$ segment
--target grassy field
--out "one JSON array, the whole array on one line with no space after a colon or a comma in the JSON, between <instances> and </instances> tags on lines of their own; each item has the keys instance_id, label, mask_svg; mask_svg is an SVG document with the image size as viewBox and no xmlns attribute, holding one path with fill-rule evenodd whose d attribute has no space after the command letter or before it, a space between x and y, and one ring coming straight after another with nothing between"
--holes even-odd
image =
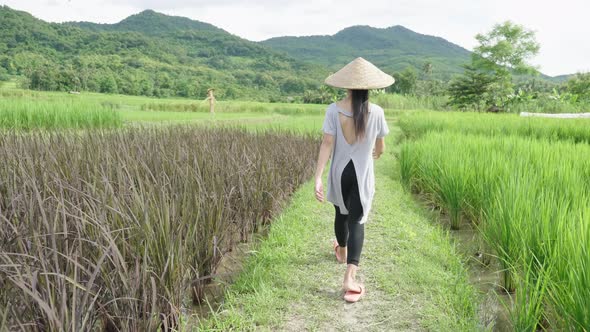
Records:
<instances>
[{"instance_id":1,"label":"grassy field","mask_svg":"<svg viewBox=\"0 0 590 332\"><path fill-rule=\"evenodd\" d=\"M30 130L39 128L49 130L72 128L82 129L101 128L116 128L123 126L123 120L121 114L109 106L90 104L84 101L71 100L67 101L46 101L18 99L5 99L0 99L0 128L5 128L15 130Z\"/></svg>"},{"instance_id":2,"label":"grassy field","mask_svg":"<svg viewBox=\"0 0 590 332\"><path fill-rule=\"evenodd\" d=\"M0 160L0 221L1 257L0 328L12 329L31 322L55 329L107 328L151 329L168 324L190 331L199 326L209 329L291 329L341 326L353 330L365 323L371 330L394 329L439 329L470 330L478 324L475 317L476 295L468 283L463 265L444 233L402 191L393 154L385 156L378 169L379 199L375 204L362 274L372 294L355 308L343 306L337 287L341 272L330 259L331 208L314 203L309 182L297 189L312 169L326 105L267 104L243 102L220 102L221 110L213 116L190 100L166 100L84 93L80 95L27 91L4 85L0 95L9 106L23 101L23 112L35 112L31 105L48 106L71 105L88 118L91 109L114 111L122 124L105 131L106 125L81 126L70 114L63 126L36 125L43 130L20 136L23 127L0 133L0 150L8 157ZM247 261L245 270L227 294L227 306L220 310L237 310L231 315L221 312L193 325L194 319L184 320L192 313L191 297L200 298L198 281L208 280L216 262L231 243L244 238L272 220L270 234ZM298 191L284 213L271 218L286 197L294 190ZM64 127L95 130L61 131ZM396 111L388 111L388 118L395 117ZM49 123L56 120L47 118L38 123ZM190 241L181 238L196 234ZM334 310L342 313L334 320ZM317 312L313 317L302 313Z\"/></svg>"},{"instance_id":3,"label":"grassy field","mask_svg":"<svg viewBox=\"0 0 590 332\"><path fill-rule=\"evenodd\" d=\"M514 114L499 114L464 112L417 112L404 112L399 119L399 125L403 130L406 138L414 139L431 132L449 132L490 136L501 136L514 135L527 137L590 143L590 119L551 119L527 117L520 117Z\"/></svg>"},{"instance_id":4,"label":"grassy field","mask_svg":"<svg viewBox=\"0 0 590 332\"><path fill-rule=\"evenodd\" d=\"M21 129L29 130L37 128L46 129L59 129L70 128L79 129L119 127L123 125L131 125L152 123L173 123L228 124L250 125L258 123L257 127L265 127L269 125L276 127L284 127L284 123L294 120L299 123L296 129L300 130L305 129L307 123L316 123L323 120L325 105L313 105L232 101L217 101L215 114L210 114L208 102L185 99L161 99L131 96L84 93L78 95L54 92L38 92L5 87L0 89L0 128Z\"/></svg>"},{"instance_id":5,"label":"grassy field","mask_svg":"<svg viewBox=\"0 0 590 332\"><path fill-rule=\"evenodd\" d=\"M448 103L448 96L417 96L393 94L372 94L372 101L380 105L385 109L390 110L447 110L451 109Z\"/></svg>"},{"instance_id":6,"label":"grassy field","mask_svg":"<svg viewBox=\"0 0 590 332\"><path fill-rule=\"evenodd\" d=\"M54 328L109 325L151 329L162 324L179 324L180 329L229 330L472 330L492 328L494 322L482 321L478 294L469 283L464 262L447 235L406 191L417 193L421 199L442 210L452 229L475 228L481 237L483 255L497 259L502 268L502 292L509 292L508 310L513 330L590 330L590 209L590 120L520 118L516 115L418 111L406 108L441 107L443 100L398 100L389 96L377 96L374 101L390 108L386 113L393 133L386 142L392 149L376 165L377 193L367 233L361 277L370 290L363 302L353 306L343 305L339 291L340 270L331 257L332 209L313 200L310 178L326 105L272 104L232 101L218 103L218 113L210 114L204 101L119 96L85 93L79 95L19 90L8 83L0 89L0 129L0 150L5 157L0 162L0 220L1 258L0 327L33 321ZM236 283L227 290L224 304L207 319L195 317L187 298L202 299L197 281L209 280L223 252L270 222L270 235L255 247ZM292 192L296 192L289 206L277 214ZM174 238L197 233L191 242Z\"/></svg>"},{"instance_id":7,"label":"grassy field","mask_svg":"<svg viewBox=\"0 0 590 332\"><path fill-rule=\"evenodd\" d=\"M366 297L359 303L350 305L343 302L340 287L344 267L335 262L331 245L333 234L333 206L318 203L313 196L313 182L307 182L294 196L288 208L273 222L268 238L254 248L254 253L247 261L244 271L228 291L223 306L210 318L199 323L199 329L218 331L238 330L287 331L317 330L374 331L471 331L483 328L477 318L477 294L468 282L462 262L444 232L440 230L402 188L393 152L387 152L376 164L376 196L373 210L366 227L366 237L359 276L368 289ZM395 132L386 142L391 149L395 149Z\"/></svg>"},{"instance_id":8,"label":"grassy field","mask_svg":"<svg viewBox=\"0 0 590 332\"><path fill-rule=\"evenodd\" d=\"M93 93L70 94L59 92L32 91L19 89L11 82L5 82L0 89L0 128L29 129L37 128L50 129L76 128L80 129L95 128L118 127L122 125L134 125L138 123L183 123L190 122L210 125L223 123L238 124L263 128L269 125L280 128L287 127L301 131L312 125L321 125L326 105L282 103L268 103L244 101L216 101L216 114L209 114L209 102L186 99L161 99L136 96L112 95ZM389 116L396 116L400 109L425 108L434 103L439 104L443 102L438 99L426 100L380 95L376 95L374 102L382 104Z\"/></svg>"},{"instance_id":9,"label":"grassy field","mask_svg":"<svg viewBox=\"0 0 590 332\"><path fill-rule=\"evenodd\" d=\"M563 330L590 330L590 324L590 286L590 209L590 145L575 142L588 142L590 122L586 120L565 121L550 119L532 121L516 117L474 114L440 114L427 113L406 115L400 122L408 138L414 138L403 145L400 156L401 174L406 187L440 208L449 216L452 229L461 229L468 221L478 229L486 244L481 250L497 258L502 266L504 291L512 294L513 302L509 307L513 328L517 331L542 329Z\"/></svg>"}]
</instances>

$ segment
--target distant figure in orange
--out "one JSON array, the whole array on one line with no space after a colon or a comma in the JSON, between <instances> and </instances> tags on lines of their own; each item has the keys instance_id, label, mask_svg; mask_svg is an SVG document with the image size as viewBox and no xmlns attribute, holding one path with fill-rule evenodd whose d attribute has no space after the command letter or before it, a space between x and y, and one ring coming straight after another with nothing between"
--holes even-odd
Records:
<instances>
[{"instance_id":1,"label":"distant figure in orange","mask_svg":"<svg viewBox=\"0 0 590 332\"><path fill-rule=\"evenodd\" d=\"M207 95L206 102L208 99L210 106L210 113L214 113L215 101L216 100L213 93L215 89L211 88L207 90L208 97Z\"/></svg>"}]
</instances>

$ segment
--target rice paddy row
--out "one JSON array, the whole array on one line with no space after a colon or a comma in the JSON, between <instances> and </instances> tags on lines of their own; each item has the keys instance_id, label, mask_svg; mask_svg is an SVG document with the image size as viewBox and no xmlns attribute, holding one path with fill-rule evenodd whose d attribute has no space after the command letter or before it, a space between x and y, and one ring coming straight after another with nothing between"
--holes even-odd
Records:
<instances>
[{"instance_id":1,"label":"rice paddy row","mask_svg":"<svg viewBox=\"0 0 590 332\"><path fill-rule=\"evenodd\" d=\"M323 117L326 105L283 103L267 103L251 101L227 101L221 100L216 102L214 115L209 114L209 104L206 100L176 99L161 99L135 96L109 95L94 93L68 94L60 92L47 92L24 90L12 88L0 88L0 128L20 130L45 129L51 130L68 128L79 129L102 128L115 128L131 122L156 122L167 121L174 122L202 120L222 121L245 117L257 118L274 116ZM375 94L375 103L382 104L388 114L393 114L402 109L440 108L447 102L445 98L416 98L385 94Z\"/></svg>"},{"instance_id":2,"label":"rice paddy row","mask_svg":"<svg viewBox=\"0 0 590 332\"><path fill-rule=\"evenodd\" d=\"M145 331L178 327L188 298L197 303L202 299L204 285L210 281L222 254L264 226L292 192L311 175L318 145L317 136L293 135L268 131L251 133L244 130L217 128L209 129L190 126L168 126L162 127L83 131L75 135L59 131L0 134L0 206L0 330L28 329L51 330L122 330Z\"/></svg>"},{"instance_id":3,"label":"rice paddy row","mask_svg":"<svg viewBox=\"0 0 590 332\"><path fill-rule=\"evenodd\" d=\"M137 103L136 97L123 97L119 99L115 98L111 101L101 101L85 96L71 96L63 94L59 96L48 96L43 93L30 98L23 96L16 96L0 99L0 129L7 130L23 130L28 131L36 129L49 130L73 129L118 128L128 124L139 122L184 122L188 121L225 122L234 122L238 120L249 119L253 121L270 120L281 120L280 117L296 116L301 117L323 117L325 106L313 105L281 104L269 104L250 102L230 102L218 103L215 114L209 114L208 105L187 100L181 101L156 100L144 98L143 103Z\"/></svg>"},{"instance_id":4,"label":"rice paddy row","mask_svg":"<svg viewBox=\"0 0 590 332\"><path fill-rule=\"evenodd\" d=\"M514 294L514 302L510 310L513 327L516 331L545 329L590 331L590 220L590 149L590 145L573 143L587 140L588 132L581 131L586 122L554 123L553 119L536 121L492 115L472 114L427 114L407 115L401 121L407 137L419 137L404 143L400 155L401 174L407 188L420 193L450 216L452 228L460 228L466 222L474 223L486 244L482 249L487 255L496 256L503 267L503 287L506 292Z\"/></svg>"},{"instance_id":5,"label":"rice paddy row","mask_svg":"<svg viewBox=\"0 0 590 332\"><path fill-rule=\"evenodd\" d=\"M513 114L468 113L456 112L420 112L404 112L399 119L399 124L407 138L413 139L422 136L429 132L450 132L491 136L500 136L513 135L553 140L564 140L590 143L590 119L564 119L526 118L519 117Z\"/></svg>"},{"instance_id":6,"label":"rice paddy row","mask_svg":"<svg viewBox=\"0 0 590 332\"><path fill-rule=\"evenodd\" d=\"M123 123L121 114L111 106L107 105L94 104L83 101L74 100L54 101L51 102L21 99L0 99L0 128L12 130L53 129L59 129L74 128L79 129L102 128L114 128L121 127Z\"/></svg>"}]
</instances>

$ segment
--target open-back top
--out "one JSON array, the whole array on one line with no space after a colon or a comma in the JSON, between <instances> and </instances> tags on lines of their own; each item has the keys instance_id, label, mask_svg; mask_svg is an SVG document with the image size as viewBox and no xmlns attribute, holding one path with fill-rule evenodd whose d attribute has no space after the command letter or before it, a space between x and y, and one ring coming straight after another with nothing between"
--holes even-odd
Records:
<instances>
[{"instance_id":1,"label":"open-back top","mask_svg":"<svg viewBox=\"0 0 590 332\"><path fill-rule=\"evenodd\" d=\"M342 214L349 214L343 201L341 187L341 176L344 169L350 160L352 160L355 168L361 202L363 209L363 217L360 223L365 223L370 210L375 190L373 161L372 152L377 138L381 138L387 135L389 131L385 118L383 109L377 105L370 103L367 118L365 136L361 139L350 145L346 140L340 122L338 114L342 114L348 117L352 117L352 113L342 109L335 102L328 106L325 117L323 128L324 133L334 136L334 144L327 184L327 200L338 206Z\"/></svg>"}]
</instances>

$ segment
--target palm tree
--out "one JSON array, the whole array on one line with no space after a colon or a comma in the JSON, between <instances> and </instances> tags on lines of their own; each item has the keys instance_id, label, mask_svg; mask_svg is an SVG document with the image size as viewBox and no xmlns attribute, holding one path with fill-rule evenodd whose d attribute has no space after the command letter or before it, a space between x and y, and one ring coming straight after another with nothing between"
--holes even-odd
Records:
<instances>
[{"instance_id":1,"label":"palm tree","mask_svg":"<svg viewBox=\"0 0 590 332\"><path fill-rule=\"evenodd\" d=\"M422 71L425 76L425 77L430 78L431 73L432 75L433 66L431 62L427 61L428 62L425 62L422 68Z\"/></svg>"}]
</instances>

